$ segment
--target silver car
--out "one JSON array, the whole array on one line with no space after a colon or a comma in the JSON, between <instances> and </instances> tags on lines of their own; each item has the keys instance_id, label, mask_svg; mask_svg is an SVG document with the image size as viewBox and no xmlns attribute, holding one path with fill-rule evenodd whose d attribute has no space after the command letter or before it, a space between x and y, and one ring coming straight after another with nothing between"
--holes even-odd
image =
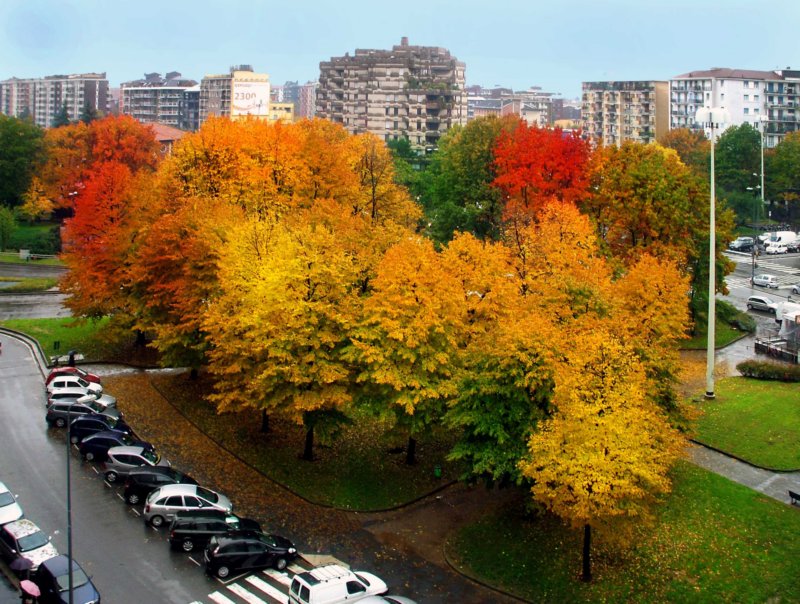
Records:
<instances>
[{"instance_id":1,"label":"silver car","mask_svg":"<svg viewBox=\"0 0 800 604\"><path fill-rule=\"evenodd\" d=\"M13 521L17 520L23 516L23 511L17 502L16 497L1 481L0 483L0 525L3 525Z\"/></svg>"},{"instance_id":2,"label":"silver car","mask_svg":"<svg viewBox=\"0 0 800 604\"><path fill-rule=\"evenodd\" d=\"M92 394L86 394L83 389L75 388L64 388L55 390L49 394L46 400L46 407L56 402L87 402L91 401L95 402L103 407L116 407L117 403L116 398L106 393L100 395Z\"/></svg>"},{"instance_id":3,"label":"silver car","mask_svg":"<svg viewBox=\"0 0 800 604\"><path fill-rule=\"evenodd\" d=\"M155 466L170 467L171 465L169 461L163 458L156 452L141 446L120 446L109 448L107 453L108 457L104 464L105 479L110 483L116 482L120 476L126 476L132 469L150 466Z\"/></svg>"},{"instance_id":4,"label":"silver car","mask_svg":"<svg viewBox=\"0 0 800 604\"><path fill-rule=\"evenodd\" d=\"M766 296L757 295L759 296L750 296L747 301L747 306L748 310L758 310L768 312L775 315L777 312L778 304Z\"/></svg>"},{"instance_id":5,"label":"silver car","mask_svg":"<svg viewBox=\"0 0 800 604\"><path fill-rule=\"evenodd\" d=\"M156 489L148 496L145 504L143 516L145 521L156 527L160 527L166 522L171 521L179 511L213 510L221 510L225 512L231 512L233 507L229 499L225 496L198 485L182 484L171 484Z\"/></svg>"}]
</instances>

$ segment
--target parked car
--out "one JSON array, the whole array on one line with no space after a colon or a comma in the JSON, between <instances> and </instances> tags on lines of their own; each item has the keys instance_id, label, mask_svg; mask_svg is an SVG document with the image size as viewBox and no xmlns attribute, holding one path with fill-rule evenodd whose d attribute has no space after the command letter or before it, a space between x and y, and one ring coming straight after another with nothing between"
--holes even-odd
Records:
<instances>
[{"instance_id":1,"label":"parked car","mask_svg":"<svg viewBox=\"0 0 800 604\"><path fill-rule=\"evenodd\" d=\"M792 294L800 294L800 283L793 285L791 289Z\"/></svg>"},{"instance_id":2,"label":"parked car","mask_svg":"<svg viewBox=\"0 0 800 604\"><path fill-rule=\"evenodd\" d=\"M48 384L57 377L74 375L80 377L88 382L101 383L101 379L98 375L90 373L80 368L67 366L65 367L56 367L51 370L47 377L46 384Z\"/></svg>"},{"instance_id":3,"label":"parked car","mask_svg":"<svg viewBox=\"0 0 800 604\"><path fill-rule=\"evenodd\" d=\"M64 604L71 602L75 604L100 604L101 597L90 578L76 561L72 558L72 599L70 599L69 588L69 558L62 554L41 562L34 581L41 591L41 595L37 601L41 604L49 604L53 603Z\"/></svg>"},{"instance_id":4,"label":"parked car","mask_svg":"<svg viewBox=\"0 0 800 604\"><path fill-rule=\"evenodd\" d=\"M290 604L330 604L357 601L372 595L380 595L386 593L388 589L385 582L373 574L361 571L351 571L340 565L332 564L318 567L308 571L296 574L291 581L288 597Z\"/></svg>"},{"instance_id":5,"label":"parked car","mask_svg":"<svg viewBox=\"0 0 800 604\"><path fill-rule=\"evenodd\" d=\"M780 254L784 254L788 252L788 245L782 242L778 242L767 245L765 249L766 254L773 255Z\"/></svg>"},{"instance_id":6,"label":"parked car","mask_svg":"<svg viewBox=\"0 0 800 604\"><path fill-rule=\"evenodd\" d=\"M284 570L289 563L297 557L297 551L291 541L279 536L260 533L244 533L228 536L212 536L204 554L206 572L222 579L226 578L233 572L250 571L273 567L279 570Z\"/></svg>"},{"instance_id":7,"label":"parked car","mask_svg":"<svg viewBox=\"0 0 800 604\"><path fill-rule=\"evenodd\" d=\"M67 403L83 400L82 402L93 401L105 408L108 407L116 407L117 403L116 398L106 393L100 395L92 394L88 394L80 388L64 388L55 390L49 394L46 400L46 406L50 406L53 403L59 401Z\"/></svg>"},{"instance_id":8,"label":"parked car","mask_svg":"<svg viewBox=\"0 0 800 604\"><path fill-rule=\"evenodd\" d=\"M17 520L23 516L23 511L17 502L16 496L0 481L0 525L3 525L13 521Z\"/></svg>"},{"instance_id":9,"label":"parked car","mask_svg":"<svg viewBox=\"0 0 800 604\"><path fill-rule=\"evenodd\" d=\"M70 441L74 444L79 443L85 438L93 434L105 431L112 430L132 434L130 427L124 421L115 419L105 414L92 413L80 416L73 420L70 425Z\"/></svg>"},{"instance_id":10,"label":"parked car","mask_svg":"<svg viewBox=\"0 0 800 604\"><path fill-rule=\"evenodd\" d=\"M66 388L80 388L84 389L86 393L93 393L102 394L104 388L99 383L87 381L76 375L61 375L56 377L45 386L48 393L52 393L55 389Z\"/></svg>"},{"instance_id":11,"label":"parked car","mask_svg":"<svg viewBox=\"0 0 800 604\"><path fill-rule=\"evenodd\" d=\"M135 468L128 472L125 482L124 498L127 503L134 505L147 498L150 493L159 487L171 484L198 484L193 478L171 467L158 466Z\"/></svg>"},{"instance_id":12,"label":"parked car","mask_svg":"<svg viewBox=\"0 0 800 604\"><path fill-rule=\"evenodd\" d=\"M82 456L88 461L105 461L108 456L108 450L113 447L124 446L138 446L153 451L154 449L153 445L145 441L140 441L135 439L128 433L117 430L105 430L91 434L80 440L79 449Z\"/></svg>"},{"instance_id":13,"label":"parked car","mask_svg":"<svg viewBox=\"0 0 800 604\"><path fill-rule=\"evenodd\" d=\"M61 428L66 426L68 420L70 421L84 415L97 414L111 418L118 422L122 420L122 414L114 407L104 407L94 400L86 402L71 402L57 401L47 407L45 419L48 424Z\"/></svg>"},{"instance_id":14,"label":"parked car","mask_svg":"<svg viewBox=\"0 0 800 604\"><path fill-rule=\"evenodd\" d=\"M202 508L223 510L231 513L233 505L227 497L211 490L197 485L179 484L162 486L150 493L146 500L143 516L144 520L155 527L160 527L166 522L171 521L177 512L196 510Z\"/></svg>"},{"instance_id":15,"label":"parked car","mask_svg":"<svg viewBox=\"0 0 800 604\"><path fill-rule=\"evenodd\" d=\"M779 285L777 276L769 274L761 274L755 275L752 279L752 285L772 288L777 289Z\"/></svg>"},{"instance_id":16,"label":"parked car","mask_svg":"<svg viewBox=\"0 0 800 604\"><path fill-rule=\"evenodd\" d=\"M174 517L169 527L169 540L172 547L187 552L197 549L206 547L213 536L227 536L235 534L242 536L261 534L261 526L257 521L241 517L218 510L202 510L195 511L177 512Z\"/></svg>"},{"instance_id":17,"label":"parked car","mask_svg":"<svg viewBox=\"0 0 800 604\"><path fill-rule=\"evenodd\" d=\"M41 562L58 555L56 548L51 544L50 539L37 525L30 520L23 518L4 525L0 529L0 555L9 564L18 559L24 558L30 565L28 570L32 573L36 572Z\"/></svg>"},{"instance_id":18,"label":"parked car","mask_svg":"<svg viewBox=\"0 0 800 604\"><path fill-rule=\"evenodd\" d=\"M110 483L116 482L120 476L126 476L132 469L144 466L159 466L168 467L171 465L169 461L163 458L157 453L152 450L139 446L119 446L108 449L107 454L107 459L104 463L104 471L106 480Z\"/></svg>"},{"instance_id":19,"label":"parked car","mask_svg":"<svg viewBox=\"0 0 800 604\"><path fill-rule=\"evenodd\" d=\"M747 306L748 310L758 310L768 312L773 314L777 314L778 305L769 298L765 296L757 296L750 296L747 301Z\"/></svg>"},{"instance_id":20,"label":"parked car","mask_svg":"<svg viewBox=\"0 0 800 604\"><path fill-rule=\"evenodd\" d=\"M739 237L728 245L729 249L743 252L752 250L753 244L754 246L754 241L752 237Z\"/></svg>"}]
</instances>

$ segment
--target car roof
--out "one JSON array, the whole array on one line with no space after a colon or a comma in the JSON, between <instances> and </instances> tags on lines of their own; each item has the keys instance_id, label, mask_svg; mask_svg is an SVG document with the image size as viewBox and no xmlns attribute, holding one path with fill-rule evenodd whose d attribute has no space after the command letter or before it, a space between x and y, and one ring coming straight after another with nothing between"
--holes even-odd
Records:
<instances>
[{"instance_id":1,"label":"car roof","mask_svg":"<svg viewBox=\"0 0 800 604\"><path fill-rule=\"evenodd\" d=\"M43 566L54 576L60 576L68 572L69 567L68 564L69 558L65 555L58 555L41 562L40 567ZM81 568L79 564L72 558L72 566L73 570Z\"/></svg>"},{"instance_id":2,"label":"car roof","mask_svg":"<svg viewBox=\"0 0 800 604\"><path fill-rule=\"evenodd\" d=\"M8 492L10 491L3 482L0 482L0 493L4 492Z\"/></svg>"},{"instance_id":3,"label":"car roof","mask_svg":"<svg viewBox=\"0 0 800 604\"><path fill-rule=\"evenodd\" d=\"M112 429L110 430L105 430L101 431L91 434L85 438L82 442L87 442L87 441L103 437L114 437L120 439L129 435L125 432L118 430Z\"/></svg>"},{"instance_id":4,"label":"car roof","mask_svg":"<svg viewBox=\"0 0 800 604\"><path fill-rule=\"evenodd\" d=\"M22 518L4 525L2 528L16 539L19 539L28 535L42 531L35 523L28 519Z\"/></svg>"},{"instance_id":5,"label":"car roof","mask_svg":"<svg viewBox=\"0 0 800 604\"><path fill-rule=\"evenodd\" d=\"M162 494L170 495L171 494L196 494L196 490L198 485L192 484L179 483L175 484L171 484L159 487L158 491Z\"/></svg>"},{"instance_id":6,"label":"car roof","mask_svg":"<svg viewBox=\"0 0 800 604\"><path fill-rule=\"evenodd\" d=\"M145 448L141 446L131 445L133 446L118 446L109 448L108 453L111 454L141 454Z\"/></svg>"}]
</instances>

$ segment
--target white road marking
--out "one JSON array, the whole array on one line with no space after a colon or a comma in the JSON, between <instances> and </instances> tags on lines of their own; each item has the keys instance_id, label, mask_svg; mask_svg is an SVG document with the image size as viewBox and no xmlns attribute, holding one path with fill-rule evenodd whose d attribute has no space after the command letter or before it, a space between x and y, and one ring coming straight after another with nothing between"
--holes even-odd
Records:
<instances>
[{"instance_id":1,"label":"white road marking","mask_svg":"<svg viewBox=\"0 0 800 604\"><path fill-rule=\"evenodd\" d=\"M307 569L295 563L293 563L287 566L287 570L289 570L297 574L299 573L306 572Z\"/></svg>"},{"instance_id":2,"label":"white road marking","mask_svg":"<svg viewBox=\"0 0 800 604\"><path fill-rule=\"evenodd\" d=\"M265 604L264 600L253 594L247 590L242 586L238 584L233 584L226 587L238 596L243 599L250 604Z\"/></svg>"},{"instance_id":3,"label":"white road marking","mask_svg":"<svg viewBox=\"0 0 800 604\"><path fill-rule=\"evenodd\" d=\"M271 568L263 571L263 573L281 583L288 586L291 584L291 578L285 573Z\"/></svg>"},{"instance_id":4,"label":"white road marking","mask_svg":"<svg viewBox=\"0 0 800 604\"><path fill-rule=\"evenodd\" d=\"M288 604L288 596L255 575L250 575L245 580L252 585L265 593L275 600L283 604Z\"/></svg>"},{"instance_id":5,"label":"white road marking","mask_svg":"<svg viewBox=\"0 0 800 604\"><path fill-rule=\"evenodd\" d=\"M202 566L202 564L194 559L192 556L188 556L188 559L194 563L198 566Z\"/></svg>"},{"instance_id":6,"label":"white road marking","mask_svg":"<svg viewBox=\"0 0 800 604\"><path fill-rule=\"evenodd\" d=\"M212 592L208 597L212 600L218 604L237 604L229 598L218 592Z\"/></svg>"}]
</instances>

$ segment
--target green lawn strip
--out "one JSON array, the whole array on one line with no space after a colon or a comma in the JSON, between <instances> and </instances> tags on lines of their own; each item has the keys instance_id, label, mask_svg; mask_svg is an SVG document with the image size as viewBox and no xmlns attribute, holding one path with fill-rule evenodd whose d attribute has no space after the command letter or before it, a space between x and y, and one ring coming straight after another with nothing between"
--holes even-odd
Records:
<instances>
[{"instance_id":1,"label":"green lawn strip","mask_svg":"<svg viewBox=\"0 0 800 604\"><path fill-rule=\"evenodd\" d=\"M0 293L26 293L46 291L56 286L59 280L53 278L24 278L0 277L0 281L5 282L11 282L15 284L0 288Z\"/></svg>"},{"instance_id":2,"label":"green lawn strip","mask_svg":"<svg viewBox=\"0 0 800 604\"><path fill-rule=\"evenodd\" d=\"M581 569L581 531L568 529L552 517L533 519L522 514L522 507L509 509L464 528L451 538L447 548L451 559L472 576L534 602L794 602L800 600L799 562L796 540L800 530L800 513L795 509L765 497L745 487L687 463L682 463L676 468L674 491L658 511L656 523L650 531L643 531L634 548L622 555L605 548L600 536L596 535L593 544L594 581L588 585L578 580Z\"/></svg>"},{"instance_id":3,"label":"green lawn strip","mask_svg":"<svg viewBox=\"0 0 800 604\"><path fill-rule=\"evenodd\" d=\"M196 383L188 383L185 375L162 375L153 377L153 382L159 391L207 434L266 475L309 500L320 504L362 511L384 509L410 501L431 491L457 476L457 468L444 460L452 445L452 436L442 431L419 437L416 466L406 466L404 453L389 450L405 445L406 437L392 430L391 422L352 410L353 424L343 427L336 436L316 434L315 462L300 460L305 434L302 427L291 422L272 419L270 434L260 433L261 413L255 409L232 413L217 414L215 407L203 400L203 393L210 391L210 379L203 375ZM442 478L435 478L434 467L442 466Z\"/></svg>"},{"instance_id":4,"label":"green lawn strip","mask_svg":"<svg viewBox=\"0 0 800 604\"><path fill-rule=\"evenodd\" d=\"M102 327L107 324L107 320L91 321L81 321L68 317L66 318L17 319L0 320L0 325L22 332L38 340L47 358L56 355L66 355L69 350L75 350L83 354L86 358L95 360L104 358L108 350L114 348L114 344L106 342L101 335ZM58 349L54 348L57 341Z\"/></svg>"},{"instance_id":5,"label":"green lawn strip","mask_svg":"<svg viewBox=\"0 0 800 604\"><path fill-rule=\"evenodd\" d=\"M795 383L787 383L740 377L732 377L718 381L715 400L696 403L703 413L697 422L697 440L763 467L786 470L800 470L800 386Z\"/></svg>"},{"instance_id":6,"label":"green lawn strip","mask_svg":"<svg viewBox=\"0 0 800 604\"><path fill-rule=\"evenodd\" d=\"M740 338L745 334L741 331L724 322L717 321L715 329L715 348L723 347ZM703 331L696 334L691 338L680 343L681 348L687 350L701 350L707 348L707 336L705 328Z\"/></svg>"},{"instance_id":7,"label":"green lawn strip","mask_svg":"<svg viewBox=\"0 0 800 604\"><path fill-rule=\"evenodd\" d=\"M64 262L57 258L40 258L28 260L19 258L18 254L9 255L5 253L0 255L0 263L15 264L45 265L48 266L64 266Z\"/></svg>"}]
</instances>

